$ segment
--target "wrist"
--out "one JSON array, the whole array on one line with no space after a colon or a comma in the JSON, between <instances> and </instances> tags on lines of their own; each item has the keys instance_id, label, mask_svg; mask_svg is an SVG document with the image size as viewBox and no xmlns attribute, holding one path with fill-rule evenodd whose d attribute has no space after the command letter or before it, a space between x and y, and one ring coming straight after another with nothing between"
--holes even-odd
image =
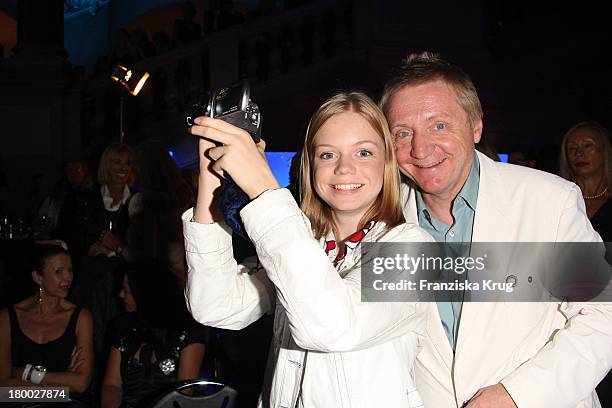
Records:
<instances>
[{"instance_id":1,"label":"wrist","mask_svg":"<svg viewBox=\"0 0 612 408\"><path fill-rule=\"evenodd\" d=\"M275 178L273 181L271 180L258 186L245 192L249 197L250 200L254 200L266 192L272 190L281 188Z\"/></svg>"},{"instance_id":2,"label":"wrist","mask_svg":"<svg viewBox=\"0 0 612 408\"><path fill-rule=\"evenodd\" d=\"M42 366L36 366L31 369L30 374L30 381L32 384L39 385L43 380L46 374L46 368Z\"/></svg>"},{"instance_id":3,"label":"wrist","mask_svg":"<svg viewBox=\"0 0 612 408\"><path fill-rule=\"evenodd\" d=\"M26 364L22 373L22 375L21 377L23 382L29 382L30 380L30 373L33 367L32 364Z\"/></svg>"}]
</instances>

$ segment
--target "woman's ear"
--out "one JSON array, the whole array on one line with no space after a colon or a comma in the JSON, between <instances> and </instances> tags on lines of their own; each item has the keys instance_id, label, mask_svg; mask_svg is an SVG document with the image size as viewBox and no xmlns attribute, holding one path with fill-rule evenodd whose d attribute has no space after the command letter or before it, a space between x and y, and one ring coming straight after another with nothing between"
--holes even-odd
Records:
<instances>
[{"instance_id":1,"label":"woman's ear","mask_svg":"<svg viewBox=\"0 0 612 408\"><path fill-rule=\"evenodd\" d=\"M41 286L42 282L42 277L37 271L33 271L31 272L32 280L39 286Z\"/></svg>"}]
</instances>

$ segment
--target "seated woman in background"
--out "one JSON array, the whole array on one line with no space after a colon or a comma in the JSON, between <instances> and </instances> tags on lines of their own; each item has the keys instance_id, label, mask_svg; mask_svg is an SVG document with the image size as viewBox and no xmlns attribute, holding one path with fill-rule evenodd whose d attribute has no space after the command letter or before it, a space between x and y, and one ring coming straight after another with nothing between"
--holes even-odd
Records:
<instances>
[{"instance_id":1,"label":"seated woman in background","mask_svg":"<svg viewBox=\"0 0 612 408\"><path fill-rule=\"evenodd\" d=\"M197 324L189 315L186 310L183 296L172 273L168 269L153 262L135 263L128 267L119 296L123 302L127 313L118 317L111 328L111 347L101 391L101 402L103 408L120 406L123 402L128 406L143 406L174 381L200 378L200 370L208 337L208 328Z\"/></svg>"},{"instance_id":2,"label":"seated woman in background","mask_svg":"<svg viewBox=\"0 0 612 408\"><path fill-rule=\"evenodd\" d=\"M560 159L560 175L567 179L575 182L581 189L585 203L588 216L594 229L599 233L604 242L612 242L612 189L612 143L610 139L610 133L599 123L591 121L586 121L577 124L567 131L562 141ZM612 370L604 378L596 389L603 407L612 406Z\"/></svg>"},{"instance_id":3,"label":"seated woman in background","mask_svg":"<svg viewBox=\"0 0 612 408\"><path fill-rule=\"evenodd\" d=\"M307 130L301 162L302 211L288 190L280 188L263 156L248 133L223 121L204 117L198 118L190 133L200 136L200 177L196 209L183 214L188 270L186 295L191 312L200 323L222 328L242 329L267 313L275 313L273 342L263 394L263 407L423 407L413 379L413 369L419 338L425 331L425 306L413 302L391 303L369 303L361 301L361 267L365 260L361 242L432 242L431 236L417 226L405 223L400 198L400 182L393 141L383 114L372 100L363 93L340 93L327 100L312 117ZM232 236L227 226L219 221L215 201L220 182L216 172L222 171L229 175L251 200L240 212L246 231L256 247L259 262L237 264L232 253Z\"/></svg>"},{"instance_id":4,"label":"seated woman in background","mask_svg":"<svg viewBox=\"0 0 612 408\"><path fill-rule=\"evenodd\" d=\"M30 259L32 263L32 278L37 287L36 294L0 312L0 386L42 386L69 387L71 397L75 397L74 393L83 393L89 386L93 368L92 319L90 313L66 300L73 278L71 258L66 250L60 245L48 244L35 244Z\"/></svg>"},{"instance_id":5,"label":"seated woman in background","mask_svg":"<svg viewBox=\"0 0 612 408\"><path fill-rule=\"evenodd\" d=\"M155 260L168 267L177 277L181 286L184 287L185 271L181 216L183 212L194 204L194 193L183 177L176 163L164 146L156 141L147 141L136 148L134 155L134 169L138 182L139 191L131 197L128 205L129 225L123 238L107 232L102 235L101 242L103 246L112 250L130 263Z\"/></svg>"},{"instance_id":6,"label":"seated woman in background","mask_svg":"<svg viewBox=\"0 0 612 408\"><path fill-rule=\"evenodd\" d=\"M591 221L593 227L600 235L605 242L612 242L612 189L612 148L609 132L599 123L591 121L579 123L566 132L561 145L560 166L560 175L565 178L576 183L581 189L585 203L588 217Z\"/></svg>"},{"instance_id":7,"label":"seated woman in background","mask_svg":"<svg viewBox=\"0 0 612 408\"><path fill-rule=\"evenodd\" d=\"M132 167L133 152L131 148L126 144L112 143L102 153L97 173L98 184L95 188L82 191L76 191L67 197L60 214L56 233L57 237L66 241L72 254L80 256L86 254L92 256L102 255L107 256L113 255L113 249L103 245L102 238L108 232L120 237L124 234L128 221L126 204L131 196L130 184L133 180Z\"/></svg>"}]
</instances>

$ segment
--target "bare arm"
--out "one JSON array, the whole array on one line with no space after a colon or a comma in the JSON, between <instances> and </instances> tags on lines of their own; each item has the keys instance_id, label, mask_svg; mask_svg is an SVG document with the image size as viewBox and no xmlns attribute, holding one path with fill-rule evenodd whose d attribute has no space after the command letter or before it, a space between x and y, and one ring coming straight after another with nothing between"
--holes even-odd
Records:
<instances>
[{"instance_id":1,"label":"bare arm","mask_svg":"<svg viewBox=\"0 0 612 408\"><path fill-rule=\"evenodd\" d=\"M204 357L205 349L205 345L200 343L192 343L182 349L180 354L179 363L179 368L177 376L177 380L181 381L191 379L196 379L200 377L199 372Z\"/></svg>"},{"instance_id":2,"label":"bare arm","mask_svg":"<svg viewBox=\"0 0 612 408\"><path fill-rule=\"evenodd\" d=\"M255 262L238 265L233 256L231 241L231 233L224 224L215 222L220 218L216 212L215 195L222 182L211 167L209 151L216 145L200 135L199 145L200 171L197 203L192 215L190 210L182 215L188 271L187 285L185 291L188 308L198 322L211 326L232 329L242 329L269 311L272 306L273 288L263 271L256 273L248 273ZM191 131L195 136L198 127L194 125Z\"/></svg>"},{"instance_id":3,"label":"bare arm","mask_svg":"<svg viewBox=\"0 0 612 408\"><path fill-rule=\"evenodd\" d=\"M221 184L219 177L213 173L211 169L212 161L208 154L208 150L216 145L215 144L203 138L199 138L199 148L200 170L199 174L197 202L194 212L194 218L196 222L210 224L219 219L216 213L215 194Z\"/></svg>"},{"instance_id":4,"label":"bare arm","mask_svg":"<svg viewBox=\"0 0 612 408\"><path fill-rule=\"evenodd\" d=\"M93 366L93 345L92 341L93 331L93 326L91 314L88 310L82 309L79 316L76 329L76 353L74 354L68 371L60 372L47 372L41 384L49 386L65 386L69 387L71 392L84 392L90 384Z\"/></svg>"},{"instance_id":5,"label":"bare arm","mask_svg":"<svg viewBox=\"0 0 612 408\"><path fill-rule=\"evenodd\" d=\"M101 389L101 408L115 408L119 407L122 401L122 382L120 370L121 358L121 354L119 350L113 347L112 347L109 355L106 369Z\"/></svg>"},{"instance_id":6,"label":"bare arm","mask_svg":"<svg viewBox=\"0 0 612 408\"><path fill-rule=\"evenodd\" d=\"M17 376L18 373L12 371L11 344L11 331L8 310L6 309L0 311L0 386L13 386L17 385L21 386L25 384L21 380L21 375Z\"/></svg>"}]
</instances>

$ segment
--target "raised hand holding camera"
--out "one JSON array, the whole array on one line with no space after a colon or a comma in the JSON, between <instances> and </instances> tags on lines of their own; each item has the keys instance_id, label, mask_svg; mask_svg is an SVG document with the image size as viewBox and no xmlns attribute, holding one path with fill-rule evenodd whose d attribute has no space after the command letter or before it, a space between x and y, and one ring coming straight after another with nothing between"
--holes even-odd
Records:
<instances>
[{"instance_id":1,"label":"raised hand holding camera","mask_svg":"<svg viewBox=\"0 0 612 408\"><path fill-rule=\"evenodd\" d=\"M277 181L269 167L264 155L258 146L264 146L262 140L256 145L249 133L237 127L222 120L205 117L195 118L194 124L191 128L191 133L223 145L212 147L208 150L209 157L214 161L213 168L216 172L222 171L228 173L234 181L247 195L251 200L267 190L280 187Z\"/></svg>"},{"instance_id":2,"label":"raised hand holding camera","mask_svg":"<svg viewBox=\"0 0 612 408\"><path fill-rule=\"evenodd\" d=\"M192 134L204 137L209 140L224 145L208 149L205 156L203 151L204 141L200 141L200 157L205 176L209 171L208 160L215 160L212 171L227 171L229 175L224 176L218 196L218 209L224 220L234 231L246 238L246 234L238 212L248 201L270 188L276 188L278 184L272 174L263 155L252 155L257 149L253 143L260 143L261 117L258 106L250 100L250 87L247 80L242 80L230 86L215 90L195 104L186 120ZM196 218L206 221L210 218L205 211L201 212L196 210ZM204 183L205 186L212 186L214 179ZM214 203L204 200L209 206ZM205 181L201 175L200 180Z\"/></svg>"}]
</instances>

